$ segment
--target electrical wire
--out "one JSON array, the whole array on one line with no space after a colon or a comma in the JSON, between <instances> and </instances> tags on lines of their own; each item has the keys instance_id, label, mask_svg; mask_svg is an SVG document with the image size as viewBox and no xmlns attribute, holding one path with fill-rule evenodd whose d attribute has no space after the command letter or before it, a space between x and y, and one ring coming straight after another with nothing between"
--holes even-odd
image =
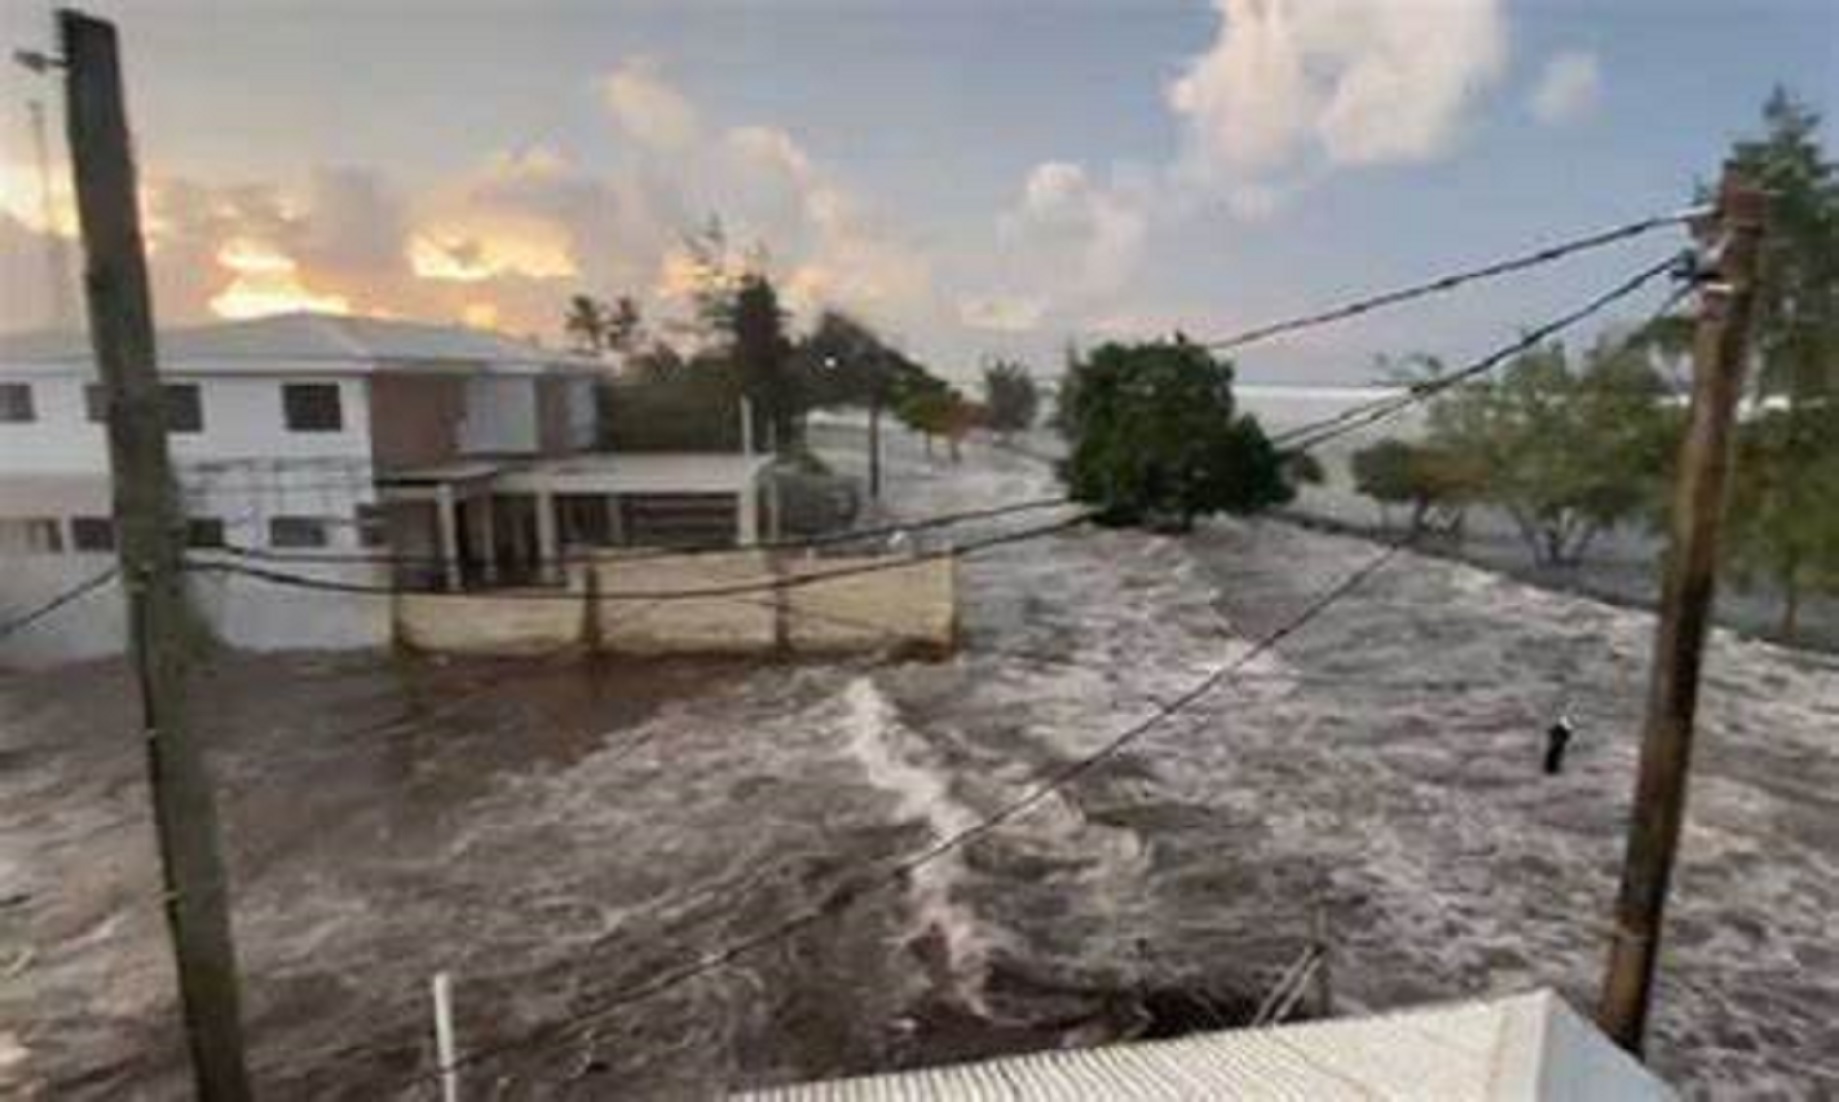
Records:
<instances>
[{"instance_id":1,"label":"electrical wire","mask_svg":"<svg viewBox=\"0 0 1839 1102\"><path fill-rule=\"evenodd\" d=\"M1636 292L1664 274L1678 272L1684 253L1677 253L1643 269L1575 309L1525 332L1519 339L1498 348L1455 371L1412 384L1404 393L1386 396L1353 406L1332 416L1271 435L1272 444L1292 453L1307 452L1330 440L1385 420L1446 390L1487 372L1514 356L1522 354ZM1634 331L1626 341L1631 345L1693 290L1694 282L1685 282L1664 300L1656 313Z\"/></svg>"},{"instance_id":2,"label":"electrical wire","mask_svg":"<svg viewBox=\"0 0 1839 1102\"><path fill-rule=\"evenodd\" d=\"M1646 218L1565 241L1504 260L1475 267L1397 289L1377 293L1327 309L1241 330L1234 334L1201 342L1205 347L1218 351L1233 349L1276 336L1356 317L1376 310L1451 291L1470 283L1538 267L1572 255L1643 235L1658 229L1688 223L1711 212L1711 207L1695 207L1683 211Z\"/></svg>"},{"instance_id":3,"label":"electrical wire","mask_svg":"<svg viewBox=\"0 0 1839 1102\"><path fill-rule=\"evenodd\" d=\"M118 575L118 567L111 566L97 574L58 594L31 610L0 624L0 639L11 637L111 581Z\"/></svg>"},{"instance_id":4,"label":"electrical wire","mask_svg":"<svg viewBox=\"0 0 1839 1102\"><path fill-rule=\"evenodd\" d=\"M629 552L619 548L610 549L621 563L666 558L689 557L753 550L813 550L949 527L970 522L1072 504L1066 495L1056 495L970 510L931 515L907 521L800 537L786 537L721 544L695 544L682 546L644 548ZM230 544L209 550L245 558L276 562L440 566L448 561L439 555L411 555L383 552L297 552ZM562 566L598 560L598 554L590 552L532 561L535 566Z\"/></svg>"},{"instance_id":5,"label":"electrical wire","mask_svg":"<svg viewBox=\"0 0 1839 1102\"><path fill-rule=\"evenodd\" d=\"M1310 600L1302 609L1233 659L1219 665L1175 698L1157 705L1151 713L1090 752L1048 773L1021 795L913 855L883 867L870 878L841 887L816 906L749 937L703 955L648 982L612 994L589 1009L544 1026L520 1040L479 1048L460 1057L452 1067L471 1066L511 1052L547 1049L566 1040L576 1030L620 1009L687 983L837 914L878 890L904 883L912 872L983 837L1122 753L1127 748L1215 690L1237 671L1300 630L1383 568L1410 541L1400 540L1385 545L1367 561ZM403 1087L431 1080L434 1073L421 1073L398 1084Z\"/></svg>"},{"instance_id":6,"label":"electrical wire","mask_svg":"<svg viewBox=\"0 0 1839 1102\"><path fill-rule=\"evenodd\" d=\"M1097 514L1087 511L1046 524L1005 532L951 547L904 556L897 556L805 574L724 585L641 591L561 592L550 590L485 591L411 591L396 586L314 577L250 566L243 563L187 558L185 568L193 572L238 575L279 586L315 591L374 596L410 595L446 599L556 600L578 603L589 600L611 602L657 602L720 598L805 587L841 579L903 569L925 562L968 557L1003 546L1058 534L1090 522Z\"/></svg>"}]
</instances>

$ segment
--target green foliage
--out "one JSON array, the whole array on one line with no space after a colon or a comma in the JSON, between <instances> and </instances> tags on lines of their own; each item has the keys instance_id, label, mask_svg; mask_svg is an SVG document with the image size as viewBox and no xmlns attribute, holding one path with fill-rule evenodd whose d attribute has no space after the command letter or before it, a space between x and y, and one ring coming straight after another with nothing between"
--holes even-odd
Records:
<instances>
[{"instance_id":1,"label":"green foliage","mask_svg":"<svg viewBox=\"0 0 1839 1102\"><path fill-rule=\"evenodd\" d=\"M1407 486L1440 502L1478 499L1502 508L1514 521L1539 563L1574 566L1601 532L1651 513L1678 438L1679 418L1665 400L1668 389L1649 352L1606 338L1576 364L1561 344L1549 344L1526 352L1509 363L1498 380L1474 382L1450 389L1432 404L1427 449L1412 456L1422 465L1404 473Z\"/></svg>"},{"instance_id":2,"label":"green foliage","mask_svg":"<svg viewBox=\"0 0 1839 1102\"><path fill-rule=\"evenodd\" d=\"M604 445L615 451L645 452L694 451L738 451L741 445L740 411L741 381L731 361L714 354L686 362L666 346L658 346L639 357L639 369L627 381L605 389L603 407Z\"/></svg>"},{"instance_id":3,"label":"green foliage","mask_svg":"<svg viewBox=\"0 0 1839 1102\"><path fill-rule=\"evenodd\" d=\"M1475 464L1446 446L1412 443L1389 437L1355 453L1350 460L1357 490L1381 503L1382 513L1389 505L1410 505L1410 531L1417 532L1433 527L1460 534L1467 508L1481 493L1483 480Z\"/></svg>"},{"instance_id":4,"label":"green foliage","mask_svg":"<svg viewBox=\"0 0 1839 1102\"><path fill-rule=\"evenodd\" d=\"M1235 413L1231 364L1178 337L1174 340L1127 345L1109 342L1072 364L1062 388L1062 422L1073 448L1062 472L1073 498L1099 506L1109 523L1188 529L1196 517L1221 512L1249 514L1291 500L1295 494L1284 459L1253 418Z\"/></svg>"},{"instance_id":5,"label":"green foliage","mask_svg":"<svg viewBox=\"0 0 1839 1102\"><path fill-rule=\"evenodd\" d=\"M1820 147L1818 114L1778 89L1764 106L1764 136L1736 143L1733 159L1741 172L1769 193L1768 225L1762 248L1753 333L1755 391L1767 411L1746 421L1739 433L1724 548L1728 563L1742 582L1771 584L1782 597L1781 636L1794 640L1803 596L1809 591L1839 592L1839 170Z\"/></svg>"},{"instance_id":6,"label":"green foliage","mask_svg":"<svg viewBox=\"0 0 1839 1102\"><path fill-rule=\"evenodd\" d=\"M1040 393L1026 366L1018 362L998 360L984 367L983 382L989 427L1000 433L1025 431L1033 426L1040 406Z\"/></svg>"}]
</instances>

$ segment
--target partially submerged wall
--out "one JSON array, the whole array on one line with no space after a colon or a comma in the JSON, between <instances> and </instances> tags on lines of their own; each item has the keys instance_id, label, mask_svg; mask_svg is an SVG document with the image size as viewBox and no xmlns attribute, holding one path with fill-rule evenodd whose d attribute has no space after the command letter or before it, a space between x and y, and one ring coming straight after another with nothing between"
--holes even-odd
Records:
<instances>
[{"instance_id":1,"label":"partially submerged wall","mask_svg":"<svg viewBox=\"0 0 1839 1102\"><path fill-rule=\"evenodd\" d=\"M769 587L777 575L772 557L758 550L685 555L632 555L607 557L596 564L600 643L605 650L636 654L693 653L742 654L769 651L778 645L776 593ZM746 590L729 596L686 598L679 594L732 587ZM658 593L658 600L633 599L623 595Z\"/></svg>"},{"instance_id":2,"label":"partially submerged wall","mask_svg":"<svg viewBox=\"0 0 1839 1102\"><path fill-rule=\"evenodd\" d=\"M915 560L886 569L886 558L791 559L749 551L682 555L610 555L578 569L567 590L496 591L471 595L412 594L396 598L397 638L404 645L427 651L486 654L527 654L578 645L627 654L759 654L781 649L816 653L911 648L943 652L955 643L955 570L950 559ZM738 591L695 598L685 594L726 589Z\"/></svg>"},{"instance_id":3,"label":"partially submerged wall","mask_svg":"<svg viewBox=\"0 0 1839 1102\"><path fill-rule=\"evenodd\" d=\"M954 560L947 558L915 559L898 567L883 569L886 558L854 557L798 559L783 563L780 570L786 578L816 578L835 573L837 577L787 586L779 592L783 602L785 642L795 651L847 651L907 647L946 651L955 643L956 617Z\"/></svg>"}]
</instances>

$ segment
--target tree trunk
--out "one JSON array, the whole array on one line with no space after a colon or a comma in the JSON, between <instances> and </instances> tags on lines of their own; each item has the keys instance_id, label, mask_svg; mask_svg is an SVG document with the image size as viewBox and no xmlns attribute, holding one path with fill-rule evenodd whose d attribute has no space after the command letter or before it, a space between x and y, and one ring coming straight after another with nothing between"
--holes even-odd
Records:
<instances>
[{"instance_id":1,"label":"tree trunk","mask_svg":"<svg viewBox=\"0 0 1839 1102\"><path fill-rule=\"evenodd\" d=\"M1782 614L1778 629L1778 634L1782 642L1792 645L1798 642L1798 630L1800 603L1800 586L1795 579L1789 578L1784 586Z\"/></svg>"}]
</instances>

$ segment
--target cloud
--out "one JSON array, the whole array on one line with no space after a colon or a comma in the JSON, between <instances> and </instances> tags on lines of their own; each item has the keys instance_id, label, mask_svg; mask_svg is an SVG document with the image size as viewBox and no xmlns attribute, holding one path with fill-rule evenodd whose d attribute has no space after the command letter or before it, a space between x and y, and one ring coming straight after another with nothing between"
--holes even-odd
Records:
<instances>
[{"instance_id":1,"label":"cloud","mask_svg":"<svg viewBox=\"0 0 1839 1102\"><path fill-rule=\"evenodd\" d=\"M1020 333L1033 331L1039 327L1045 318L1049 305L1046 297L997 295L988 297L969 298L961 302L958 311L960 322L972 328L999 332Z\"/></svg>"},{"instance_id":2,"label":"cloud","mask_svg":"<svg viewBox=\"0 0 1839 1102\"><path fill-rule=\"evenodd\" d=\"M1144 203L1124 189L1096 184L1081 166L1062 160L1039 163L1026 178L1018 205L999 220L999 236L1020 260L1059 280L1072 280L1075 289L1086 295L1101 295L1115 290L1131 277L1142 255L1149 221Z\"/></svg>"},{"instance_id":3,"label":"cloud","mask_svg":"<svg viewBox=\"0 0 1839 1102\"><path fill-rule=\"evenodd\" d=\"M1529 108L1539 121L1548 125L1559 125L1579 119L1593 108L1600 98L1601 86L1600 66L1595 54L1580 50L1565 50L1549 58L1529 99Z\"/></svg>"},{"instance_id":4,"label":"cloud","mask_svg":"<svg viewBox=\"0 0 1839 1102\"><path fill-rule=\"evenodd\" d=\"M619 65L602 83L605 109L620 144L608 169L590 169L555 147L529 146L485 156L471 169L412 193L400 191L381 172L325 166L295 181L214 182L148 169L145 208L156 310L163 325L302 309L365 312L497 326L513 332L555 335L569 294L634 295L657 322L685 305L670 283L686 232L719 214L737 248L764 247L788 307L801 314L837 304L893 330L926 331L939 316L930 258L896 234L787 129L756 122L724 127L712 122L652 64L642 60ZM8 176L0 194L0 266L10 292L0 304L0 327L20 328L43 325L49 312L43 234L27 215L25 182Z\"/></svg>"},{"instance_id":5,"label":"cloud","mask_svg":"<svg viewBox=\"0 0 1839 1102\"><path fill-rule=\"evenodd\" d=\"M658 65L646 58L635 58L622 63L605 80L603 86L605 102L621 131L646 145L664 149L684 149L697 141L701 131L700 115L687 98L662 79Z\"/></svg>"},{"instance_id":6,"label":"cloud","mask_svg":"<svg viewBox=\"0 0 1839 1102\"><path fill-rule=\"evenodd\" d=\"M1183 172L1204 182L1259 180L1288 173L1317 157L1334 166L1429 160L1450 148L1475 101L1504 71L1507 29L1499 0L1215 0L1222 22L1211 49L1191 62L1167 90L1167 101L1184 125Z\"/></svg>"}]
</instances>

